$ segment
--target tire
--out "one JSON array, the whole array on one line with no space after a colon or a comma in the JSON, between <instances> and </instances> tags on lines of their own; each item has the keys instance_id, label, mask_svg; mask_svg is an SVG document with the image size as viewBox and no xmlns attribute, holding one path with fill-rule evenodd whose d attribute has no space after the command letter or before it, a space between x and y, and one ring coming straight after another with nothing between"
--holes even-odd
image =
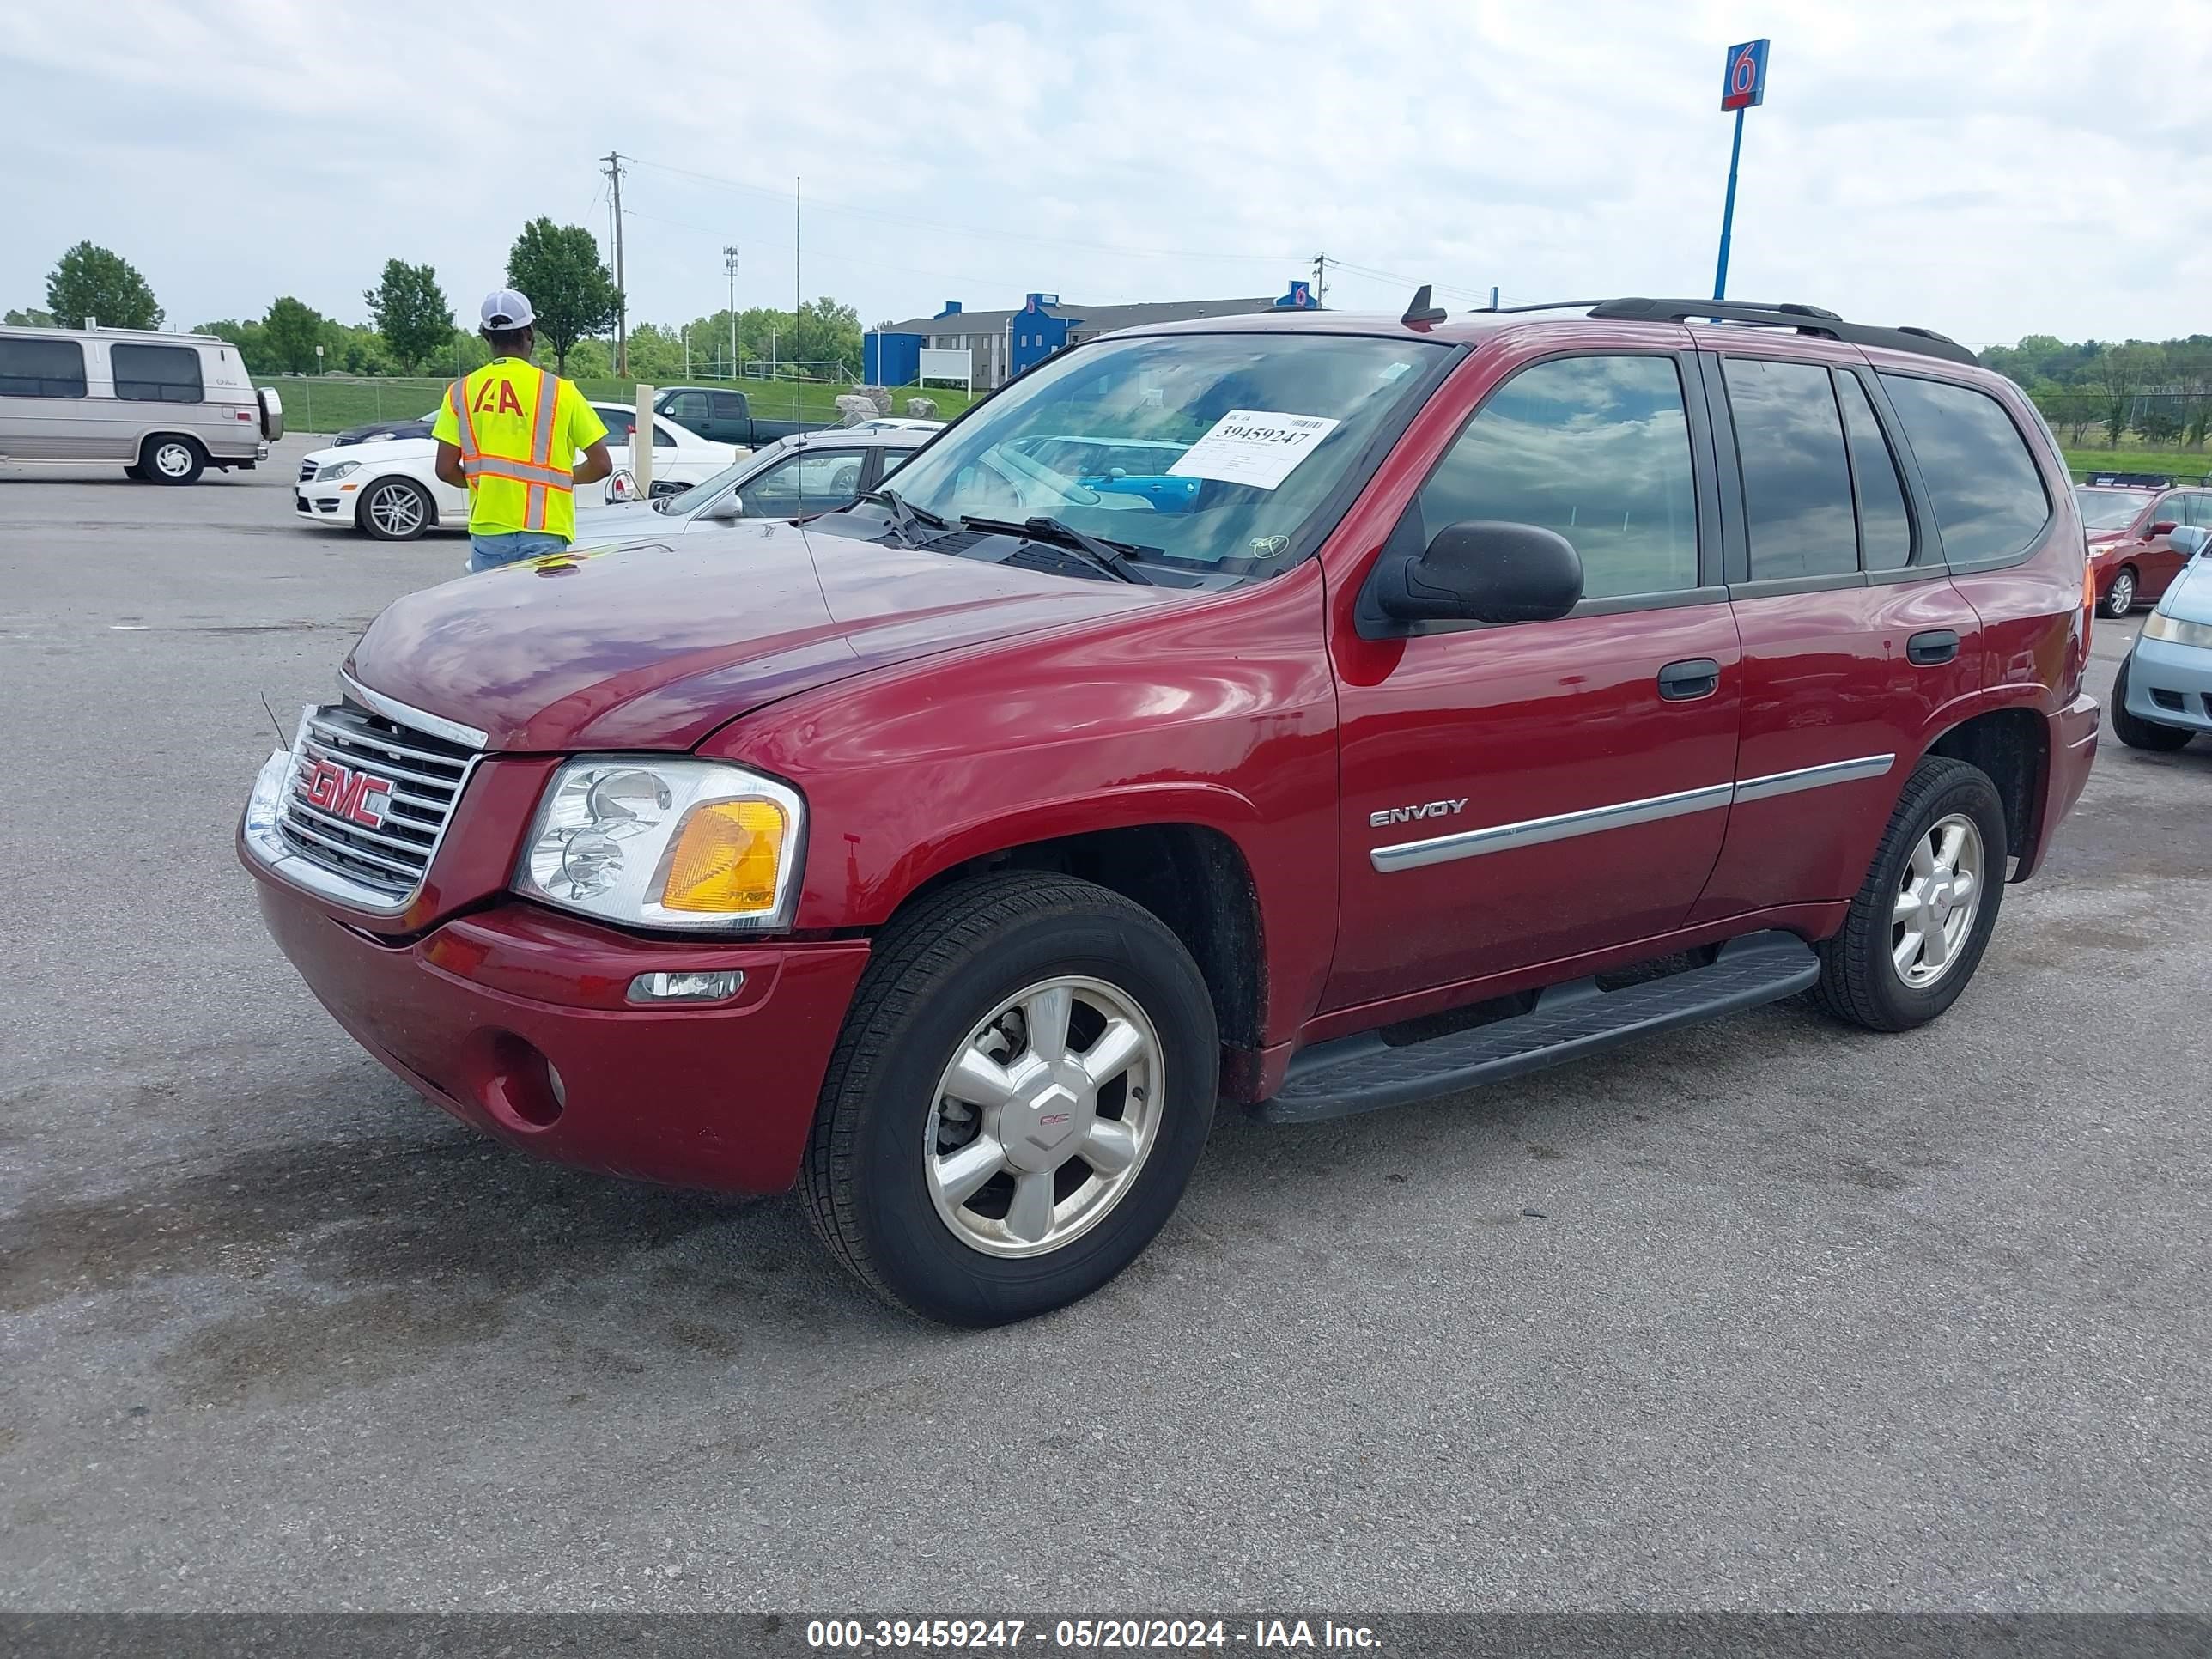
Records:
<instances>
[{"instance_id":1,"label":"tire","mask_svg":"<svg viewBox=\"0 0 2212 1659\"><path fill-rule=\"evenodd\" d=\"M1177 938L1152 914L1104 888L1060 875L1013 871L958 881L919 903L882 933L833 1053L803 1164L800 1190L811 1222L833 1255L878 1296L920 1316L981 1328L1025 1319L1086 1297L1118 1274L1156 1235L1181 1197L1211 1131L1219 1054L1213 1006L1200 971ZM1030 1092L995 1107L939 1094L957 1060L977 1060L987 1079L998 1059ZM1086 1095L1058 1086L1115 1042L1106 1011L1115 1010L1135 1056ZM1018 998L1057 984L1069 991L1065 1043L1039 1042L1066 1057L1050 1072L1030 1032L1051 1029L1048 998L1017 1009ZM970 1146L986 1149L961 1196L951 1154ZM1115 1175L1091 1161L1094 1136L1130 1162ZM1016 1215L1024 1193L1048 1194Z\"/></svg>"},{"instance_id":2,"label":"tire","mask_svg":"<svg viewBox=\"0 0 2212 1659\"><path fill-rule=\"evenodd\" d=\"M1863 884L1838 935L1817 945L1822 969L1814 997L1833 1017L1872 1030L1896 1032L1922 1025L1945 1012L1962 993L1981 960L2001 907L2008 855L2003 809L1994 783L1982 770L1960 761L1930 756L1916 767L1902 791ZM1960 832L1954 866L1974 866L1970 910L1955 928L1949 921L1962 906L1954 890L1935 879L1944 866L1941 850ZM1908 920L1903 910L1916 891L1926 902ZM1941 963L1928 939L1930 933L1941 938Z\"/></svg>"},{"instance_id":3,"label":"tire","mask_svg":"<svg viewBox=\"0 0 2212 1659\"><path fill-rule=\"evenodd\" d=\"M2123 566L2115 574L2105 595L2098 600L2098 613L2109 619L2118 619L2125 617L2131 610L2139 588L2139 579L2132 567Z\"/></svg>"},{"instance_id":4,"label":"tire","mask_svg":"<svg viewBox=\"0 0 2212 1659\"><path fill-rule=\"evenodd\" d=\"M388 477L376 480L362 491L356 510L356 525L373 539L393 543L419 539L435 520L435 505L428 492L413 481L402 477Z\"/></svg>"},{"instance_id":5,"label":"tire","mask_svg":"<svg viewBox=\"0 0 2212 1659\"><path fill-rule=\"evenodd\" d=\"M2154 752L2173 752L2187 744L2194 734L2189 730L2150 721L2135 715L2127 707L2129 670L2132 661L2132 653L2123 661L2117 674L2110 712L2113 731L2125 746Z\"/></svg>"},{"instance_id":6,"label":"tire","mask_svg":"<svg viewBox=\"0 0 2212 1659\"><path fill-rule=\"evenodd\" d=\"M197 441L185 434L156 434L144 441L138 465L143 476L152 482L167 485L187 485L198 481L208 462L205 452Z\"/></svg>"},{"instance_id":7,"label":"tire","mask_svg":"<svg viewBox=\"0 0 2212 1659\"><path fill-rule=\"evenodd\" d=\"M125 477L133 481L142 483L153 482L150 476L140 462L134 462L124 467Z\"/></svg>"}]
</instances>

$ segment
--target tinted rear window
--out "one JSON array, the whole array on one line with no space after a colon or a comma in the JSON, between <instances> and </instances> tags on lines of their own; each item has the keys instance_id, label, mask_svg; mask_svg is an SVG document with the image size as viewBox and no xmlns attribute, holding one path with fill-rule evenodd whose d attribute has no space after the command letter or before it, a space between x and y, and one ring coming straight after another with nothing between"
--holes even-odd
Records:
<instances>
[{"instance_id":1,"label":"tinted rear window","mask_svg":"<svg viewBox=\"0 0 2212 1659\"><path fill-rule=\"evenodd\" d=\"M127 400L196 403L203 400L204 392L199 353L189 347L116 343L109 348L117 398Z\"/></svg>"},{"instance_id":2,"label":"tinted rear window","mask_svg":"<svg viewBox=\"0 0 2212 1659\"><path fill-rule=\"evenodd\" d=\"M1729 358L1723 365L1745 490L1750 541L1750 577L1753 581L1844 574L1859 569L1851 482L1840 417L1827 368L1820 364Z\"/></svg>"},{"instance_id":3,"label":"tinted rear window","mask_svg":"<svg viewBox=\"0 0 2212 1659\"><path fill-rule=\"evenodd\" d=\"M1993 397L1968 386L1887 373L1881 376L1927 483L1948 560L1964 562L2004 558L2027 548L2050 517L2051 507L2026 441L2005 408Z\"/></svg>"},{"instance_id":4,"label":"tinted rear window","mask_svg":"<svg viewBox=\"0 0 2212 1659\"><path fill-rule=\"evenodd\" d=\"M83 354L80 343L71 340L37 340L10 337L0 338L0 397L39 398L83 398L87 392Z\"/></svg>"}]
</instances>

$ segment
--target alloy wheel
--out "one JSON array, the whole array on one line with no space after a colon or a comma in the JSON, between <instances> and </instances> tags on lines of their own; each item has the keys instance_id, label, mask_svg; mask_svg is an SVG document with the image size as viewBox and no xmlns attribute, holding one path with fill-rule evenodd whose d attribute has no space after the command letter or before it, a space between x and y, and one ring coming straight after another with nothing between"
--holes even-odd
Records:
<instances>
[{"instance_id":1,"label":"alloy wheel","mask_svg":"<svg viewBox=\"0 0 2212 1659\"><path fill-rule=\"evenodd\" d=\"M1924 989L1945 977L1970 934L1981 903L1985 876L1983 838L1971 817L1953 812L1935 823L1916 842L1893 906L1892 961L1901 981L1911 989Z\"/></svg>"},{"instance_id":2,"label":"alloy wheel","mask_svg":"<svg viewBox=\"0 0 2212 1659\"><path fill-rule=\"evenodd\" d=\"M390 538L403 539L411 537L423 526L424 509L420 495L409 486L399 483L388 483L375 488L367 501L367 510L380 532Z\"/></svg>"},{"instance_id":3,"label":"alloy wheel","mask_svg":"<svg viewBox=\"0 0 2212 1659\"><path fill-rule=\"evenodd\" d=\"M921 1147L926 1182L939 1217L963 1243L990 1255L1033 1256L1060 1249L1098 1224L1127 1194L1158 1136L1165 1086L1161 1042L1148 1016L1125 992L1089 977L1061 976L1041 981L1009 998L973 1028L939 1079Z\"/></svg>"}]
</instances>

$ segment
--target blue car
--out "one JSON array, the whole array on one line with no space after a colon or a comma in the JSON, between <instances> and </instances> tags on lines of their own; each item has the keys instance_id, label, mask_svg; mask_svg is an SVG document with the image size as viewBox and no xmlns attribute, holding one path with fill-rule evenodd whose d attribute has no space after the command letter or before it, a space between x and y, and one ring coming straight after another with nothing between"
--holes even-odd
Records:
<instances>
[{"instance_id":1,"label":"blue car","mask_svg":"<svg viewBox=\"0 0 2212 1659\"><path fill-rule=\"evenodd\" d=\"M2178 750L2199 732L2212 732L2212 560L2204 550L2212 541L2212 530L2185 526L2171 532L2170 543L2189 560L2144 625L2137 644L2120 666L2112 707L2112 726L2122 742L2130 747L2160 751Z\"/></svg>"}]
</instances>

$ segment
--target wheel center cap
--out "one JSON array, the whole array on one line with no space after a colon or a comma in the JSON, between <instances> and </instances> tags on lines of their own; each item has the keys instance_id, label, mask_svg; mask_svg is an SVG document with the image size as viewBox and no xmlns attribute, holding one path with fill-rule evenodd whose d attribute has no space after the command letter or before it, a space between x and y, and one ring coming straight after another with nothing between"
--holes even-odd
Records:
<instances>
[{"instance_id":1,"label":"wheel center cap","mask_svg":"<svg viewBox=\"0 0 2212 1659\"><path fill-rule=\"evenodd\" d=\"M1004 1108L1000 1126L1000 1140L1011 1165L1024 1172L1054 1169L1065 1161L1076 1139L1087 1131L1092 1114L1083 1096L1075 1088L1048 1071L1020 1098Z\"/></svg>"},{"instance_id":2,"label":"wheel center cap","mask_svg":"<svg viewBox=\"0 0 2212 1659\"><path fill-rule=\"evenodd\" d=\"M1939 884L1930 890L1926 905L1938 924L1947 921L1956 902L1952 888L1948 881Z\"/></svg>"}]
</instances>

